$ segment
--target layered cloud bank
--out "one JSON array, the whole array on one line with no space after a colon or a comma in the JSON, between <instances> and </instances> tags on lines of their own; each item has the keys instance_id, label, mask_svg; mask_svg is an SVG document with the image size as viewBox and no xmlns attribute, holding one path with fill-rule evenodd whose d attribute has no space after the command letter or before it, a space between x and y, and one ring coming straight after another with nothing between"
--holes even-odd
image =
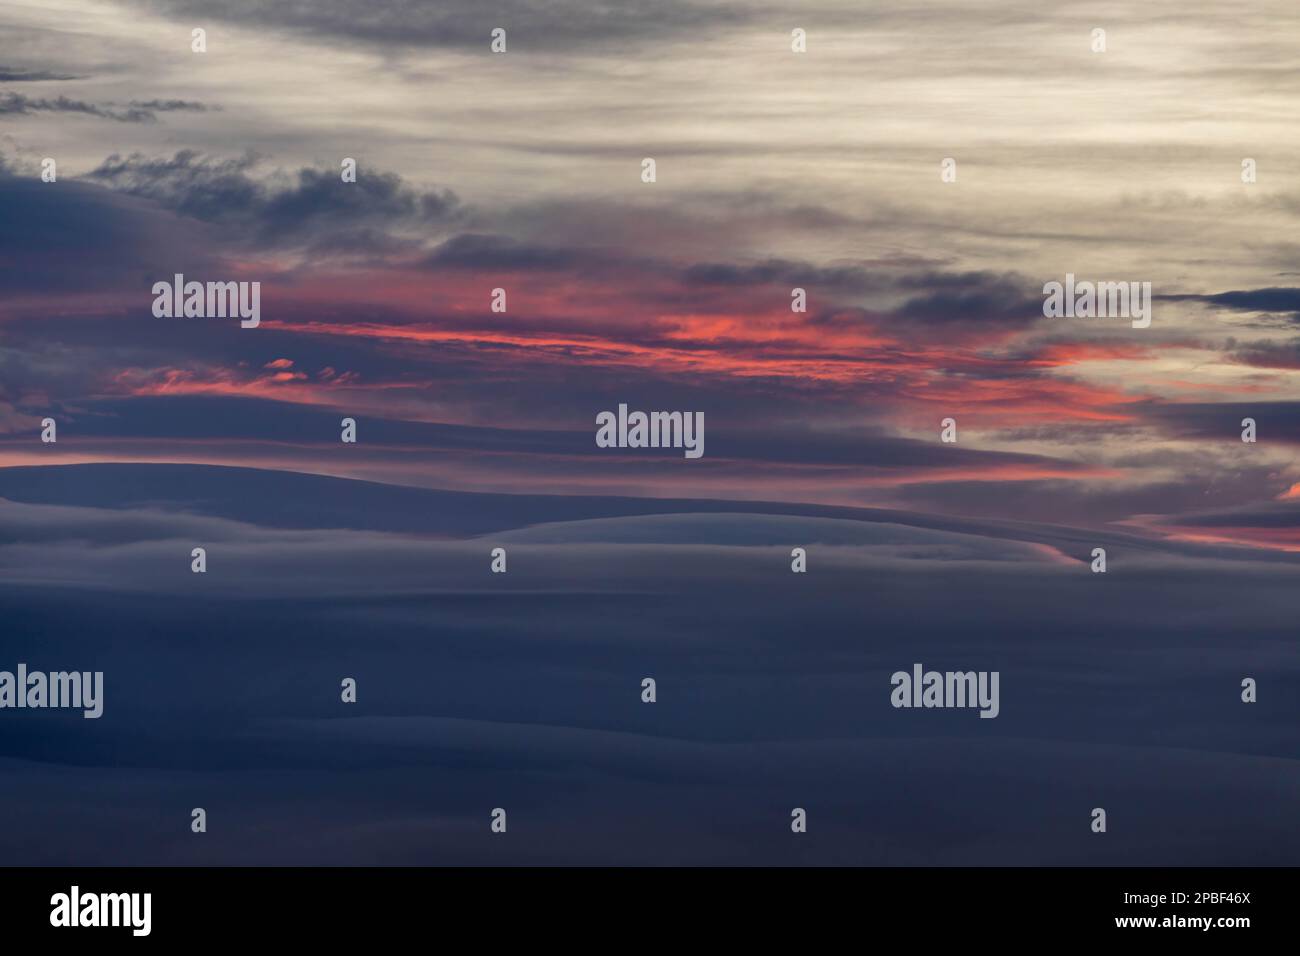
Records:
<instances>
[{"instance_id":1,"label":"layered cloud bank","mask_svg":"<svg viewBox=\"0 0 1300 956\"><path fill-rule=\"evenodd\" d=\"M104 673L104 711L93 732L29 710L0 725L0 760L21 786L6 797L5 856L28 863L765 863L983 864L1284 863L1294 860L1294 701L1300 678L1290 648L1299 565L1288 556L1115 535L1097 539L1060 527L891 513L753 503L727 514L724 502L496 496L394 489L314 476L195 467L105 465L0 471L0 605L11 624L5 653L52 669L75 660ZM917 661L946 670L988 666L1000 672L1001 706L994 721L961 710L900 711L890 706L891 674ZM221 828L218 842L185 841L163 807L202 804ZM1125 827L1123 841L1089 842L1085 812L1101 804ZM485 822L488 807L508 807L512 839L495 844ZM809 808L809 842L785 840L790 805ZM1242 674L1261 681L1260 702L1247 708L1237 699ZM1111 556L1107 575L1089 573L1089 548L1100 540ZM341 677L357 680L357 704L338 704ZM190 572L194 544L207 547L207 573ZM809 572L790 573L793 546L807 550ZM509 573L491 573L489 551L508 552ZM658 681L657 703L640 702L644 677Z\"/></svg>"}]
</instances>

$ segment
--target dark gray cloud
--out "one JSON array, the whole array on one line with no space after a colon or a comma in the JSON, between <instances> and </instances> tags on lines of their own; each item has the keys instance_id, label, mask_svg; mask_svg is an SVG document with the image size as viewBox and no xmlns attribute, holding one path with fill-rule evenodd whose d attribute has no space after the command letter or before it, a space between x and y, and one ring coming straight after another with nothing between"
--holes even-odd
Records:
<instances>
[{"instance_id":1,"label":"dark gray cloud","mask_svg":"<svg viewBox=\"0 0 1300 956\"><path fill-rule=\"evenodd\" d=\"M770 259L749 264L720 262L700 263L687 267L683 273L683 280L689 284L699 284L715 286L749 286L768 283L842 292L861 292L877 290L888 285L888 281L881 272L872 272L865 267L856 265L819 267L811 263L780 259Z\"/></svg>"},{"instance_id":2,"label":"dark gray cloud","mask_svg":"<svg viewBox=\"0 0 1300 956\"><path fill-rule=\"evenodd\" d=\"M51 71L18 69L0 65L0 82L10 83L19 82L30 82L63 81L74 80L84 78L77 75L56 73Z\"/></svg>"},{"instance_id":3,"label":"dark gray cloud","mask_svg":"<svg viewBox=\"0 0 1300 956\"><path fill-rule=\"evenodd\" d=\"M1168 433L1174 436L1219 439L1233 448L1251 448L1240 441L1243 419L1251 418L1256 421L1258 442L1265 446L1272 441L1300 443L1300 401L1260 401L1254 402L1190 403L1151 404L1144 408L1144 416L1164 426Z\"/></svg>"},{"instance_id":4,"label":"dark gray cloud","mask_svg":"<svg viewBox=\"0 0 1300 956\"><path fill-rule=\"evenodd\" d=\"M1300 528L1300 499L1290 499L1280 501L1262 502L1216 511L1203 511L1177 515L1177 525L1186 527L1225 528L1289 529Z\"/></svg>"},{"instance_id":5,"label":"dark gray cloud","mask_svg":"<svg viewBox=\"0 0 1300 956\"><path fill-rule=\"evenodd\" d=\"M177 99L170 99L164 100L154 99L146 101L131 101L130 106L135 109L157 112L173 112L177 111L204 112L214 108L200 102Z\"/></svg>"},{"instance_id":6,"label":"dark gray cloud","mask_svg":"<svg viewBox=\"0 0 1300 956\"><path fill-rule=\"evenodd\" d=\"M1233 343L1227 348L1232 361L1256 367L1300 370L1300 337L1283 342L1262 341L1246 344Z\"/></svg>"},{"instance_id":7,"label":"dark gray cloud","mask_svg":"<svg viewBox=\"0 0 1300 956\"><path fill-rule=\"evenodd\" d=\"M0 291L53 294L92 289L139 289L142 309L147 309L150 300L146 294L159 274L203 269L216 260L208 235L149 203L84 182L60 180L56 183L43 183L37 174L20 175L11 166L0 169Z\"/></svg>"},{"instance_id":8,"label":"dark gray cloud","mask_svg":"<svg viewBox=\"0 0 1300 956\"><path fill-rule=\"evenodd\" d=\"M917 482L899 489L898 498L902 504L937 513L1054 523L1063 522L1082 527L1100 527L1138 515L1174 515L1214 506L1233 506L1252 497L1265 498L1277 492L1279 483L1273 469L1267 466L1233 469L1231 480L1225 480L1214 459L1202 460L1200 469L1170 455L1170 467L1180 467L1184 472L1177 481L1150 481L1138 484L1112 479L1083 482L1066 480Z\"/></svg>"},{"instance_id":9,"label":"dark gray cloud","mask_svg":"<svg viewBox=\"0 0 1300 956\"><path fill-rule=\"evenodd\" d=\"M112 104L96 104L63 96L52 98L36 98L17 93L8 93L0 97L0 115L31 115L39 113L64 113L81 114L125 123L151 123L157 120L157 113L182 111L205 112L211 108L203 103L176 99L164 100L132 101L123 108Z\"/></svg>"},{"instance_id":10,"label":"dark gray cloud","mask_svg":"<svg viewBox=\"0 0 1300 956\"><path fill-rule=\"evenodd\" d=\"M693 0L622 0L618 3L592 4L583 0L496 0L487 4L470 0L415 4L400 0L319 0L268 4L255 0L136 0L159 13L193 24L227 21L253 27L285 29L350 45L360 43L399 47L477 47L488 53L491 31L498 26L507 30L511 52L572 50L576 44L640 45L654 39L722 30L750 21L763 8L750 4L697 2Z\"/></svg>"},{"instance_id":11,"label":"dark gray cloud","mask_svg":"<svg viewBox=\"0 0 1300 956\"><path fill-rule=\"evenodd\" d=\"M901 287L925 291L908 299L897 312L899 318L906 321L942 326L973 324L984 326L1022 327L1043 320L1043 301L1041 293L1035 295L1015 276L983 272L943 273L928 272L923 274L904 275L900 280Z\"/></svg>"},{"instance_id":12,"label":"dark gray cloud","mask_svg":"<svg viewBox=\"0 0 1300 956\"><path fill-rule=\"evenodd\" d=\"M1015 274L977 271L945 272L916 267L916 263L872 263L818 266L809 262L771 259L752 263L711 262L686 266L681 275L687 285L747 288L765 284L805 288L813 297L832 298L838 305L814 315L814 322L836 323L853 318L853 311L841 307L862 304L865 295L873 307L856 311L860 320L875 321L887 313L891 319L909 323L909 327L934 326L949 329L965 325L1015 329L1042 320L1042 298L1030 284Z\"/></svg>"},{"instance_id":13,"label":"dark gray cloud","mask_svg":"<svg viewBox=\"0 0 1300 956\"><path fill-rule=\"evenodd\" d=\"M356 183L343 183L339 170L302 168L294 173L262 177L252 175L257 157L216 158L185 149L168 158L151 158L138 154L123 157L114 153L84 178L123 193L144 198L189 217L235 229L252 239L272 243L299 243L325 239L370 226L385 229L426 229L454 220L462 210L456 195L449 191L422 191L408 186L399 175L360 168Z\"/></svg>"},{"instance_id":14,"label":"dark gray cloud","mask_svg":"<svg viewBox=\"0 0 1300 956\"><path fill-rule=\"evenodd\" d=\"M1300 318L1300 288L1290 287L1270 287L1255 289L1226 291L1221 293L1197 295L1188 294L1156 296L1167 300L1200 302L1239 311L1256 312L1290 313L1293 319Z\"/></svg>"},{"instance_id":15,"label":"dark gray cloud","mask_svg":"<svg viewBox=\"0 0 1300 956\"><path fill-rule=\"evenodd\" d=\"M164 395L109 399L80 397L69 415L69 431L82 439L132 438L137 439L253 440L292 443L337 441L336 419L317 406L245 397ZM719 422L706 436L710 463L724 458L757 464L842 467L862 474L900 469L936 469L1040 466L1066 472L1082 468L1073 462L1033 454L946 446L937 442L895 437L860 428L832 432L798 428L727 427ZM593 405L576 430L491 427L397 420L378 416L363 416L367 440L387 450L398 449L564 457L570 459L646 461L646 456L633 452L620 455L596 448L593 440L595 411L602 406ZM569 463L580 471L589 465Z\"/></svg>"},{"instance_id":16,"label":"dark gray cloud","mask_svg":"<svg viewBox=\"0 0 1300 956\"><path fill-rule=\"evenodd\" d=\"M137 123L155 122L155 110L131 105L124 109L95 104L62 96L54 98L36 98L17 93L8 93L0 97L0 115L31 115L39 113L66 113L86 115L120 122Z\"/></svg>"}]
</instances>

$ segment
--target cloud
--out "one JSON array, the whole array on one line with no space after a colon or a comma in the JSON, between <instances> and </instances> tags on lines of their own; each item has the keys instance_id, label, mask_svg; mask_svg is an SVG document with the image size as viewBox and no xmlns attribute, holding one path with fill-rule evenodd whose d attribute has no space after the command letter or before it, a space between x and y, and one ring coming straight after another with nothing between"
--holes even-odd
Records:
<instances>
[{"instance_id":1,"label":"cloud","mask_svg":"<svg viewBox=\"0 0 1300 956\"><path fill-rule=\"evenodd\" d=\"M583 590L606 589L588 576L603 554L621 553L676 588L690 579L718 548L747 548L753 552L736 567L720 568L722 580L736 585L752 573L752 564L788 552L786 541L839 550L824 560L922 570L923 562L990 561L1042 566L1069 563L1036 544L1052 530L1025 531L964 524L960 519L936 522L900 513L802 508L771 504L650 499L496 495L432 491L277 472L183 466L97 465L64 468L0 469L0 558L7 580L184 593L193 581L187 559L168 571L172 555L189 553L176 542L201 542L215 561L220 554L223 573L208 580L213 590L247 599L259 594L408 593L422 589L435 572L439 589L475 587L481 571L470 556L483 550L479 535L487 534L520 556L554 552L549 564L528 575L530 586L567 592L581 579ZM636 556L625 549L649 545L701 549L681 556L684 566L651 548ZM627 584L610 578L605 585L616 592ZM927 522L917 528L890 519Z\"/></svg>"},{"instance_id":2,"label":"cloud","mask_svg":"<svg viewBox=\"0 0 1300 956\"><path fill-rule=\"evenodd\" d=\"M748 287L757 284L778 284L784 286L799 286L839 292L861 292L878 290L889 285L882 272L873 272L861 265L829 266L818 266L812 263L774 258L750 263L707 262L691 264L682 271L683 280L689 284Z\"/></svg>"},{"instance_id":3,"label":"cloud","mask_svg":"<svg viewBox=\"0 0 1300 956\"><path fill-rule=\"evenodd\" d=\"M464 233L453 237L436 248L421 264L431 268L482 269L502 269L516 271L565 271L594 264L602 258L593 252L521 243L505 236Z\"/></svg>"},{"instance_id":4,"label":"cloud","mask_svg":"<svg viewBox=\"0 0 1300 956\"><path fill-rule=\"evenodd\" d=\"M8 67L0 65L0 82L10 83L19 82L30 82L63 81L83 79L84 77L68 74L64 74L41 70L28 70Z\"/></svg>"},{"instance_id":5,"label":"cloud","mask_svg":"<svg viewBox=\"0 0 1300 956\"><path fill-rule=\"evenodd\" d=\"M334 237L368 227L391 231L409 229L421 234L455 220L461 211L459 200L450 190L419 190L408 185L396 174L363 169L354 183L342 182L340 171L303 167L292 173L277 172L261 178L251 174L258 160L251 153L237 158L219 158L184 149L169 158L111 155L83 178L116 191L144 198L183 215L221 226L265 244L295 244Z\"/></svg>"},{"instance_id":6,"label":"cloud","mask_svg":"<svg viewBox=\"0 0 1300 956\"><path fill-rule=\"evenodd\" d=\"M1300 288L1290 287L1270 287L1247 290L1236 290L1219 293L1198 295L1165 295L1156 297L1167 300L1201 302L1233 310L1247 312L1289 313L1293 319L1300 320Z\"/></svg>"},{"instance_id":7,"label":"cloud","mask_svg":"<svg viewBox=\"0 0 1300 956\"><path fill-rule=\"evenodd\" d=\"M1074 461L1033 454L947 446L934 441L895 437L860 428L823 431L776 426L760 431L743 424L728 426L713 424L707 442L708 465L730 462L788 470L842 469L861 480L896 473L918 479L980 474L1008 478L1014 475L1090 476L1095 470ZM126 439L216 441L252 440L290 444L337 441L336 418L314 405L252 397L251 380L286 374L283 367L250 369L245 378L228 380L229 387L204 393L161 384L156 390L143 388L132 398L82 398L65 419L81 441ZM588 472L597 461L607 466L618 461L677 470L678 458L598 449L593 442L594 412L562 429L518 428L411 421L378 414L360 416L366 440L353 457L364 461L369 447L382 454L450 452L518 456L521 466L529 457L549 458L575 476ZM347 408L356 401L348 392L337 397L338 408ZM541 460L525 465L536 470L545 467Z\"/></svg>"},{"instance_id":8,"label":"cloud","mask_svg":"<svg viewBox=\"0 0 1300 956\"><path fill-rule=\"evenodd\" d=\"M110 104L100 105L61 96L54 98L36 98L17 93L8 93L0 97L0 115L32 115L38 113L67 113L80 114L127 123L152 123L157 120L157 113L182 111L205 112L210 108L203 103L181 100L164 100L132 101L123 109Z\"/></svg>"},{"instance_id":9,"label":"cloud","mask_svg":"<svg viewBox=\"0 0 1300 956\"><path fill-rule=\"evenodd\" d=\"M177 111L206 112L210 109L220 109L216 107L210 107L200 102L175 99L162 100L155 99L146 101L131 101L130 106L134 109L144 110L154 112L173 112Z\"/></svg>"},{"instance_id":10,"label":"cloud","mask_svg":"<svg viewBox=\"0 0 1300 956\"><path fill-rule=\"evenodd\" d=\"M1300 337L1281 342L1262 341L1245 344L1234 343L1227 351L1232 361L1255 367L1281 369L1300 370Z\"/></svg>"},{"instance_id":11,"label":"cloud","mask_svg":"<svg viewBox=\"0 0 1300 956\"><path fill-rule=\"evenodd\" d=\"M38 176L0 168L0 247L0 289L14 295L43 296L53 300L68 293L107 289L134 290L143 310L148 306L147 292L159 272L202 270L214 261L211 237L148 203L76 180L43 183ZM117 303L102 299L101 308L112 309ZM48 316L50 304L38 310Z\"/></svg>"},{"instance_id":12,"label":"cloud","mask_svg":"<svg viewBox=\"0 0 1300 956\"><path fill-rule=\"evenodd\" d=\"M157 120L154 111L133 106L123 110L97 105L63 96L52 99L31 97L17 93L10 93L0 97L0 115L29 115L45 112L82 114L122 122L134 123L151 122Z\"/></svg>"},{"instance_id":13,"label":"cloud","mask_svg":"<svg viewBox=\"0 0 1300 956\"><path fill-rule=\"evenodd\" d=\"M1257 503L1216 511L1191 512L1177 516L1176 523L1182 527L1225 528L1259 528L1300 530L1300 500L1288 499L1278 501ZM1296 544L1300 547L1300 535L1296 535Z\"/></svg>"},{"instance_id":14,"label":"cloud","mask_svg":"<svg viewBox=\"0 0 1300 956\"><path fill-rule=\"evenodd\" d=\"M1160 423L1172 434L1187 437L1210 438L1230 443L1233 448L1251 448L1240 441L1243 419L1252 418L1256 421L1259 446L1263 450L1271 442L1300 443L1300 401L1278 401L1262 400L1257 402L1171 403L1146 406L1144 416Z\"/></svg>"},{"instance_id":15,"label":"cloud","mask_svg":"<svg viewBox=\"0 0 1300 956\"><path fill-rule=\"evenodd\" d=\"M579 0L502 0L489 6L469 0L412 4L397 0L316 0L310 3L263 4L257 0L143 0L146 6L176 19L187 21L225 20L256 28L294 31L348 45L361 43L395 47L480 48L486 52L493 28L504 27L513 39L511 50L569 51L576 44L635 46L653 39L724 30L754 18L754 7L735 3L707 3L694 0L624 0L618 3L595 5Z\"/></svg>"},{"instance_id":16,"label":"cloud","mask_svg":"<svg viewBox=\"0 0 1300 956\"><path fill-rule=\"evenodd\" d=\"M900 504L929 512L1075 525L1079 527L1099 528L1125 521L1136 515L1175 515L1215 505L1235 505L1252 497L1266 498L1280 486L1275 471L1268 465L1233 469L1231 481L1220 480L1225 463L1202 456L1180 457L1170 454L1168 468L1161 468L1148 461L1145 468L1117 468L1118 477L1089 480L1052 479L1040 480L1003 480L926 482L923 478L898 490ZM1169 469L1181 472L1176 481L1162 478Z\"/></svg>"},{"instance_id":17,"label":"cloud","mask_svg":"<svg viewBox=\"0 0 1300 956\"><path fill-rule=\"evenodd\" d=\"M899 318L905 321L948 326L970 324L1011 329L1019 329L1043 320L1042 295L1027 292L1025 282L1013 276L987 273L953 273L939 274L931 272L903 277L903 287L924 291L906 301L898 311Z\"/></svg>"}]
</instances>

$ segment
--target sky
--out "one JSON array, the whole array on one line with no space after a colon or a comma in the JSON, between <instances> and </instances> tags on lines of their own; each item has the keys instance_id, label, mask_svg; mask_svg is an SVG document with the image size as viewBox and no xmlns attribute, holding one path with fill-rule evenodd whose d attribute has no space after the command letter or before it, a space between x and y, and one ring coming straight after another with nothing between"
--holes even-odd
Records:
<instances>
[{"instance_id":1,"label":"sky","mask_svg":"<svg viewBox=\"0 0 1300 956\"><path fill-rule=\"evenodd\" d=\"M37 635L74 655L101 653L131 676L159 654L182 684L190 663L153 645L187 599L219 604L247 633L241 655L290 686L299 672L300 634L257 622L278 597L328 628L361 627L383 646L388 694L354 734L427 749L432 761L475 741L513 767L518 754L495 736L506 719L568 756L604 768L614 736L575 742L557 730L634 735L672 772L706 774L710 759L674 746L744 746L735 759L760 790L765 748L820 740L814 776L832 788L837 747L894 747L880 727L865 735L839 672L847 661L870 673L911 665L910 626L944 651L962 626L968 657L1047 684L995 722L1035 744L996 739L984 762L1005 771L979 799L996 816L1014 804L1019 761L1096 746L1096 765L1143 767L1131 720L1148 721L1136 738L1163 759L1237 773L1265 808L1249 833L1222 831L1189 848L1155 833L1104 862L1221 861L1255 849L1294 864L1281 798L1293 770L1295 706L1238 729L1240 705L1215 713L1219 731L1168 702L1218 682L1233 702L1245 664L1273 675L1275 688L1300 686L1286 655L1300 565L1300 7L1193 3L13 0L0 8L0 541L3 601ZM56 764L166 774L172 745L144 734L156 716L142 702L97 749L65 733L4 731L0 757L32 775L25 813L59 805L58 781L28 764L35 738ZM1021 841L944 842L922 820L882 850L890 807L863 828L852 861L1095 862L1047 817L1004 823ZM582 667L636 683L656 638L613 625L655 616L690 705L657 730L587 694ZM702 412L707 444L703 456L596 446L596 415L617 408ZM153 285L181 272L188 280L261 282L261 322L154 316ZM338 858L403 860L425 844L476 863L476 848L449 831L399 828L370 842L362 797L340 801ZM1078 280L1151 283L1152 321L1044 315L1044 284ZM567 862L772 860L751 838L690 846L657 830L619 858L606 838L574 844ZM515 607L554 641L554 656L528 644L500 609L475 619L486 546L516 542ZM423 707L403 694L397 671L416 659L440 670L490 653L516 676L490 692L484 669ZM223 787L236 744L223 737L212 684L165 708L210 736L191 770ZM751 619L747 595L791 547L831 578ZM336 773L307 723L247 728L305 773ZM275 679L224 702L233 715L308 722L276 696ZM252 817L228 862L317 859L314 844L259 847ZM1116 604L1080 610L1093 547L1107 547ZM195 861L169 843L96 844L102 860ZM527 689L542 659L568 696L563 715ZM222 542L200 599L187 565L195 541ZM1031 589L1047 609L1021 618L986 595ZM337 633L318 670L326 684L355 663ZM954 746L915 755L920 776L943 781ZM719 574L718 624L667 610L709 606L702 584ZM99 652L81 628L107 614L117 636ZM1186 764L1148 783L1154 794L1201 778ZM848 647L845 632L890 621L874 648ZM1100 685L1120 703L1098 720L1085 715ZM823 844L805 862L845 862L845 844ZM39 862L66 858L58 848L8 847ZM512 862L554 861L543 840ZM41 442L42 420L57 421L58 442ZM491 50L492 30L506 30L506 51Z\"/></svg>"},{"instance_id":2,"label":"sky","mask_svg":"<svg viewBox=\"0 0 1300 956\"><path fill-rule=\"evenodd\" d=\"M1167 534L1204 535L1204 515L1241 514L1243 525L1213 534L1255 546L1296 547L1297 348L1295 58L1291 4L1187 14L1186 5L999 5L997 16L962 6L825 4L790 12L754 4L620 4L596 16L579 5L162 3L6 6L0 110L5 226L0 462L157 460L247 464L444 487L772 499L1023 515L1088 524L1135 521ZM716 450L690 465L594 454L594 415L619 404L705 411ZM265 301L262 327L152 317L152 282L179 272L201 280L259 279ZM1114 319L1043 318L1042 285L1065 277L1152 282L1153 324L1141 330ZM263 404L200 439L163 422L157 397L254 399ZM472 427L456 456L419 428L390 441L379 422ZM30 441L47 413L66 419L57 452ZM357 449L333 442L338 411L362 422ZM936 449L941 419L958 420L958 446ZM500 19L508 52L493 55L485 38ZM1091 52L1091 30L1111 18L1104 53ZM1258 420L1259 443L1240 442L1241 417ZM56 185L35 176L47 156L59 164ZM190 51L192 28L208 31L207 53ZM357 183L340 181L344 157L358 161ZM507 312L490 311L491 289L506 289ZM794 287L807 290L807 313L790 311ZM1257 182L1241 182L1241 159L1256 160ZM807 53L791 52L793 28L807 31ZM940 181L942 159L956 159L957 181ZM643 158L656 159L656 183L641 182ZM536 446L571 442L575 455Z\"/></svg>"}]
</instances>

